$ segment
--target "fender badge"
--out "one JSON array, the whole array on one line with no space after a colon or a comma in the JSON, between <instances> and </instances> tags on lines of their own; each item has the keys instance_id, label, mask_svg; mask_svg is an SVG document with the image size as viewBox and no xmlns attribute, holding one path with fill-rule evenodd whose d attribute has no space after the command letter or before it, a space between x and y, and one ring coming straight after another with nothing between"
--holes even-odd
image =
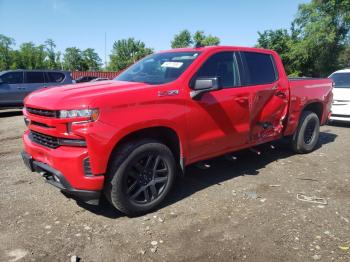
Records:
<instances>
[{"instance_id":1,"label":"fender badge","mask_svg":"<svg viewBox=\"0 0 350 262\"><path fill-rule=\"evenodd\" d=\"M172 96L177 95L179 94L179 90L167 90L165 91L158 91L158 95L159 97L166 96Z\"/></svg>"}]
</instances>

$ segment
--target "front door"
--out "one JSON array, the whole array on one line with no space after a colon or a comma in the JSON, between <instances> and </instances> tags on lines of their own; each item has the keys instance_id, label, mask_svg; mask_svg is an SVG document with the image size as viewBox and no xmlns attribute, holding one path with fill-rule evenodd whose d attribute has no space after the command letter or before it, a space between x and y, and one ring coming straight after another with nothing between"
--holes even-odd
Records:
<instances>
[{"instance_id":1,"label":"front door","mask_svg":"<svg viewBox=\"0 0 350 262\"><path fill-rule=\"evenodd\" d=\"M276 67L276 62L273 56L269 54L250 52L240 52L244 69L244 83L251 93L250 134L250 141L254 144L262 143L276 138L282 135L284 121L286 117L288 109L289 93L289 86L285 76L279 76Z\"/></svg>"},{"instance_id":2,"label":"front door","mask_svg":"<svg viewBox=\"0 0 350 262\"><path fill-rule=\"evenodd\" d=\"M187 119L189 143L190 157L189 161L195 161L200 159L222 154L222 153L242 147L249 143L249 118L250 114L249 101L249 89L244 88L240 88L240 79L238 71L237 58L235 52L221 52L213 55L204 63L194 76L193 80L199 77L218 77L221 81L223 89L205 94L198 100L190 100L190 112Z\"/></svg>"}]
</instances>

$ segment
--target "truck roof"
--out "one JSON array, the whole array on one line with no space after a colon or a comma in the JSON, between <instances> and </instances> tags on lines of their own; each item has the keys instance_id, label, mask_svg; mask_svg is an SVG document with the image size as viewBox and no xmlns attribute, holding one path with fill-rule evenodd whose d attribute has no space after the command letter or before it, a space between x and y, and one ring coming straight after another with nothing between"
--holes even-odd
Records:
<instances>
[{"instance_id":1,"label":"truck roof","mask_svg":"<svg viewBox=\"0 0 350 262\"><path fill-rule=\"evenodd\" d=\"M195 48L197 47L187 48L178 48L167 50L163 50L159 52L200 52L212 50L219 50L232 49L244 51L250 51L270 53L275 51L261 48L250 47L234 46L204 46L206 47L201 47Z\"/></svg>"}]
</instances>

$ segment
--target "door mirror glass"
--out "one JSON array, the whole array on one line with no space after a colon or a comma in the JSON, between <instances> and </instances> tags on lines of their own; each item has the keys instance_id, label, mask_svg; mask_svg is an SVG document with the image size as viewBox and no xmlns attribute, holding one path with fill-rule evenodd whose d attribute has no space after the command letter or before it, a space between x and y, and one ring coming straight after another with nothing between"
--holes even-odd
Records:
<instances>
[{"instance_id":1,"label":"door mirror glass","mask_svg":"<svg viewBox=\"0 0 350 262\"><path fill-rule=\"evenodd\" d=\"M219 87L219 81L217 77L200 77L195 80L194 89L195 90L204 90L213 89L213 88L217 90Z\"/></svg>"},{"instance_id":2,"label":"door mirror glass","mask_svg":"<svg viewBox=\"0 0 350 262\"><path fill-rule=\"evenodd\" d=\"M202 95L202 94L213 91L220 90L221 88L220 79L217 77L200 77L195 80L195 82L193 88L194 89L191 93L191 97L194 99L199 99Z\"/></svg>"}]
</instances>

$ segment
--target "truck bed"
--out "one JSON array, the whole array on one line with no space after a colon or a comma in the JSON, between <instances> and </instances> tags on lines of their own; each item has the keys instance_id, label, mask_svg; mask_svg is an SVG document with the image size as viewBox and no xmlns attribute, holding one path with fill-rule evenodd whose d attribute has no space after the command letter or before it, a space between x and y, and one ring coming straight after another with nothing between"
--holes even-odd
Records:
<instances>
[{"instance_id":1,"label":"truck bed","mask_svg":"<svg viewBox=\"0 0 350 262\"><path fill-rule=\"evenodd\" d=\"M288 78L290 89L290 93L289 114L287 127L285 131L285 135L289 135L293 134L298 124L300 112L304 110L308 105L313 104L320 107L322 113L319 116L321 125L325 124L328 118L328 113L330 110L331 105L333 96L332 93L333 83L331 79L325 78L310 78L302 77L296 78Z\"/></svg>"}]
</instances>

